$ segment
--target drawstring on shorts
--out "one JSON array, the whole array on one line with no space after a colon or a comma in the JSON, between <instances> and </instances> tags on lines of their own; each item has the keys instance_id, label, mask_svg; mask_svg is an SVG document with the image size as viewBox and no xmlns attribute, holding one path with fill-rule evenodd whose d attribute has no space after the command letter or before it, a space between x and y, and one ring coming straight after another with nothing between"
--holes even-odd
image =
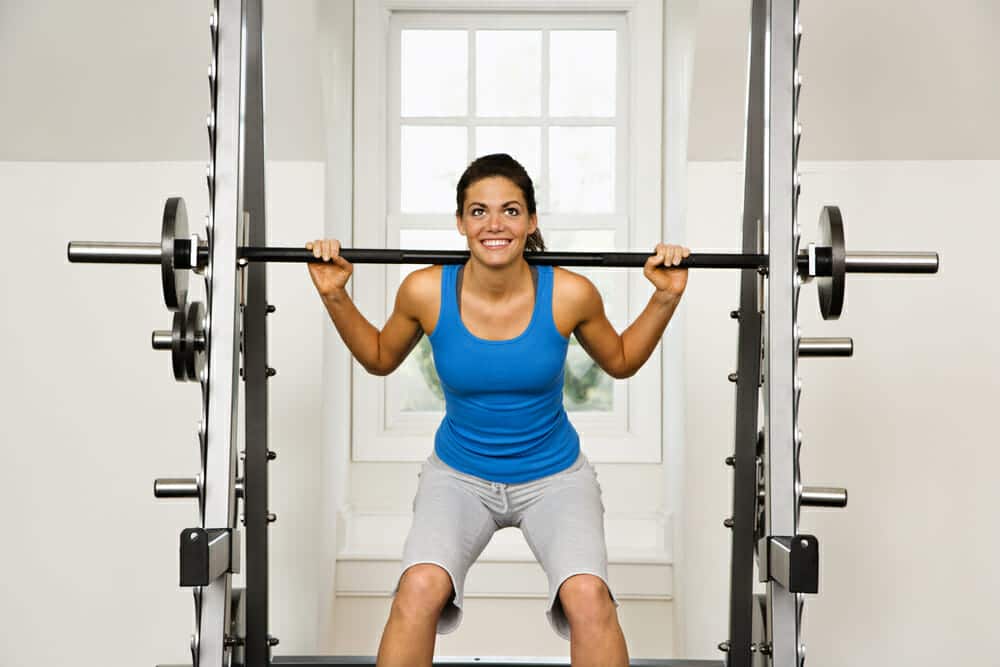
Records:
<instances>
[{"instance_id":1,"label":"drawstring on shorts","mask_svg":"<svg viewBox=\"0 0 1000 667\"><path fill-rule=\"evenodd\" d=\"M491 482L491 487L494 492L496 492L502 501L502 508L501 513L504 514L508 513L510 508L507 485L505 484L495 482Z\"/></svg>"}]
</instances>

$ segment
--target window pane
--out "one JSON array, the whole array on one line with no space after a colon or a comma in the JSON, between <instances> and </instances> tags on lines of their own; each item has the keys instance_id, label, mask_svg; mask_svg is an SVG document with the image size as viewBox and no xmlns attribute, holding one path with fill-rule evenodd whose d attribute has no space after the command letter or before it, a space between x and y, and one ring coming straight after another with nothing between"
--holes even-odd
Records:
<instances>
[{"instance_id":1,"label":"window pane","mask_svg":"<svg viewBox=\"0 0 1000 667\"><path fill-rule=\"evenodd\" d=\"M616 30L582 30L578 31L551 31L550 36L550 71L549 112L551 116L558 117L582 116L587 117L614 117L616 113Z\"/></svg>"},{"instance_id":2,"label":"window pane","mask_svg":"<svg viewBox=\"0 0 1000 667\"><path fill-rule=\"evenodd\" d=\"M550 208L551 212L598 213L615 212L615 127L552 127L549 132L550 148Z\"/></svg>"},{"instance_id":3,"label":"window pane","mask_svg":"<svg viewBox=\"0 0 1000 667\"><path fill-rule=\"evenodd\" d=\"M522 164L535 183L537 189L541 168L541 127L477 127L475 153L478 156L494 153L505 153L509 154Z\"/></svg>"},{"instance_id":4,"label":"window pane","mask_svg":"<svg viewBox=\"0 0 1000 667\"><path fill-rule=\"evenodd\" d=\"M442 127L402 126L400 136L400 211L406 213L453 212L455 208L455 188L467 161L467 130L463 127Z\"/></svg>"},{"instance_id":5,"label":"window pane","mask_svg":"<svg viewBox=\"0 0 1000 667\"><path fill-rule=\"evenodd\" d=\"M468 42L467 32L463 30L401 30L401 116L408 117L466 116L468 110Z\"/></svg>"},{"instance_id":6,"label":"window pane","mask_svg":"<svg viewBox=\"0 0 1000 667\"><path fill-rule=\"evenodd\" d=\"M522 116L539 116L541 112L541 31L528 31L507 30L503 31L476 31L476 111L479 116L503 117Z\"/></svg>"}]
</instances>

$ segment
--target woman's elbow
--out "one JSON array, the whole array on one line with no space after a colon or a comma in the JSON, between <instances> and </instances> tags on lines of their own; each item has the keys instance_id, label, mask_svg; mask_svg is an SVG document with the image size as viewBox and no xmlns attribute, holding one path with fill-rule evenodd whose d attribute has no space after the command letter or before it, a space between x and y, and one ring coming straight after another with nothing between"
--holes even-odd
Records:
<instances>
[{"instance_id":1,"label":"woman's elbow","mask_svg":"<svg viewBox=\"0 0 1000 667\"><path fill-rule=\"evenodd\" d=\"M381 377L381 376L385 376L392 372L393 368L389 368L377 361L371 362L366 362L359 359L357 360L368 374Z\"/></svg>"},{"instance_id":2,"label":"woman's elbow","mask_svg":"<svg viewBox=\"0 0 1000 667\"><path fill-rule=\"evenodd\" d=\"M610 365L603 368L604 371L613 378L620 380L627 379L635 375L638 369L630 367L627 363L622 363L620 364Z\"/></svg>"}]
</instances>

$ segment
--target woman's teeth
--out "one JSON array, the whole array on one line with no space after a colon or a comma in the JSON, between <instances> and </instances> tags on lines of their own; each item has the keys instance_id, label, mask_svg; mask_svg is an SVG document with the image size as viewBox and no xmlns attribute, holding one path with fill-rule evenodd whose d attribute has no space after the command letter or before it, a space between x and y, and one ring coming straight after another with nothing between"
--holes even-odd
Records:
<instances>
[{"instance_id":1,"label":"woman's teeth","mask_svg":"<svg viewBox=\"0 0 1000 667\"><path fill-rule=\"evenodd\" d=\"M505 247L510 244L510 240L504 239L491 239L482 241L483 245L489 248L500 248Z\"/></svg>"}]
</instances>

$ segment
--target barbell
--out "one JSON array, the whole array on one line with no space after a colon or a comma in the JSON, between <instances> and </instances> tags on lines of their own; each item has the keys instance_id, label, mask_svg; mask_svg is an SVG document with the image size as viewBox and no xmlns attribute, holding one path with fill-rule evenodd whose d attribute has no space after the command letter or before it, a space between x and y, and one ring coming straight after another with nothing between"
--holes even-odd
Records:
<instances>
[{"instance_id":1,"label":"barbell","mask_svg":"<svg viewBox=\"0 0 1000 667\"><path fill-rule=\"evenodd\" d=\"M179 197L171 197L165 203L159 243L138 243L71 241L67 249L68 261L81 263L160 264L164 301L169 309L177 311L185 308L190 269L201 273L209 263L210 248L207 240L190 233L184 200ZM823 206L819 220L820 242L810 244L797 255L797 271L803 281L817 279L820 307L824 319L837 319L842 312L847 273L879 273L928 274L938 272L939 258L936 252L846 252L843 218L837 206ZM469 251L342 248L340 253L348 262L360 264L463 264L469 259ZM651 254L647 252L527 252L524 257L530 264L584 267L643 267ZM769 263L767 254L725 253L692 253L675 268L702 269L753 269L766 273ZM237 262L311 263L324 261L305 248L239 246L237 250Z\"/></svg>"}]
</instances>

